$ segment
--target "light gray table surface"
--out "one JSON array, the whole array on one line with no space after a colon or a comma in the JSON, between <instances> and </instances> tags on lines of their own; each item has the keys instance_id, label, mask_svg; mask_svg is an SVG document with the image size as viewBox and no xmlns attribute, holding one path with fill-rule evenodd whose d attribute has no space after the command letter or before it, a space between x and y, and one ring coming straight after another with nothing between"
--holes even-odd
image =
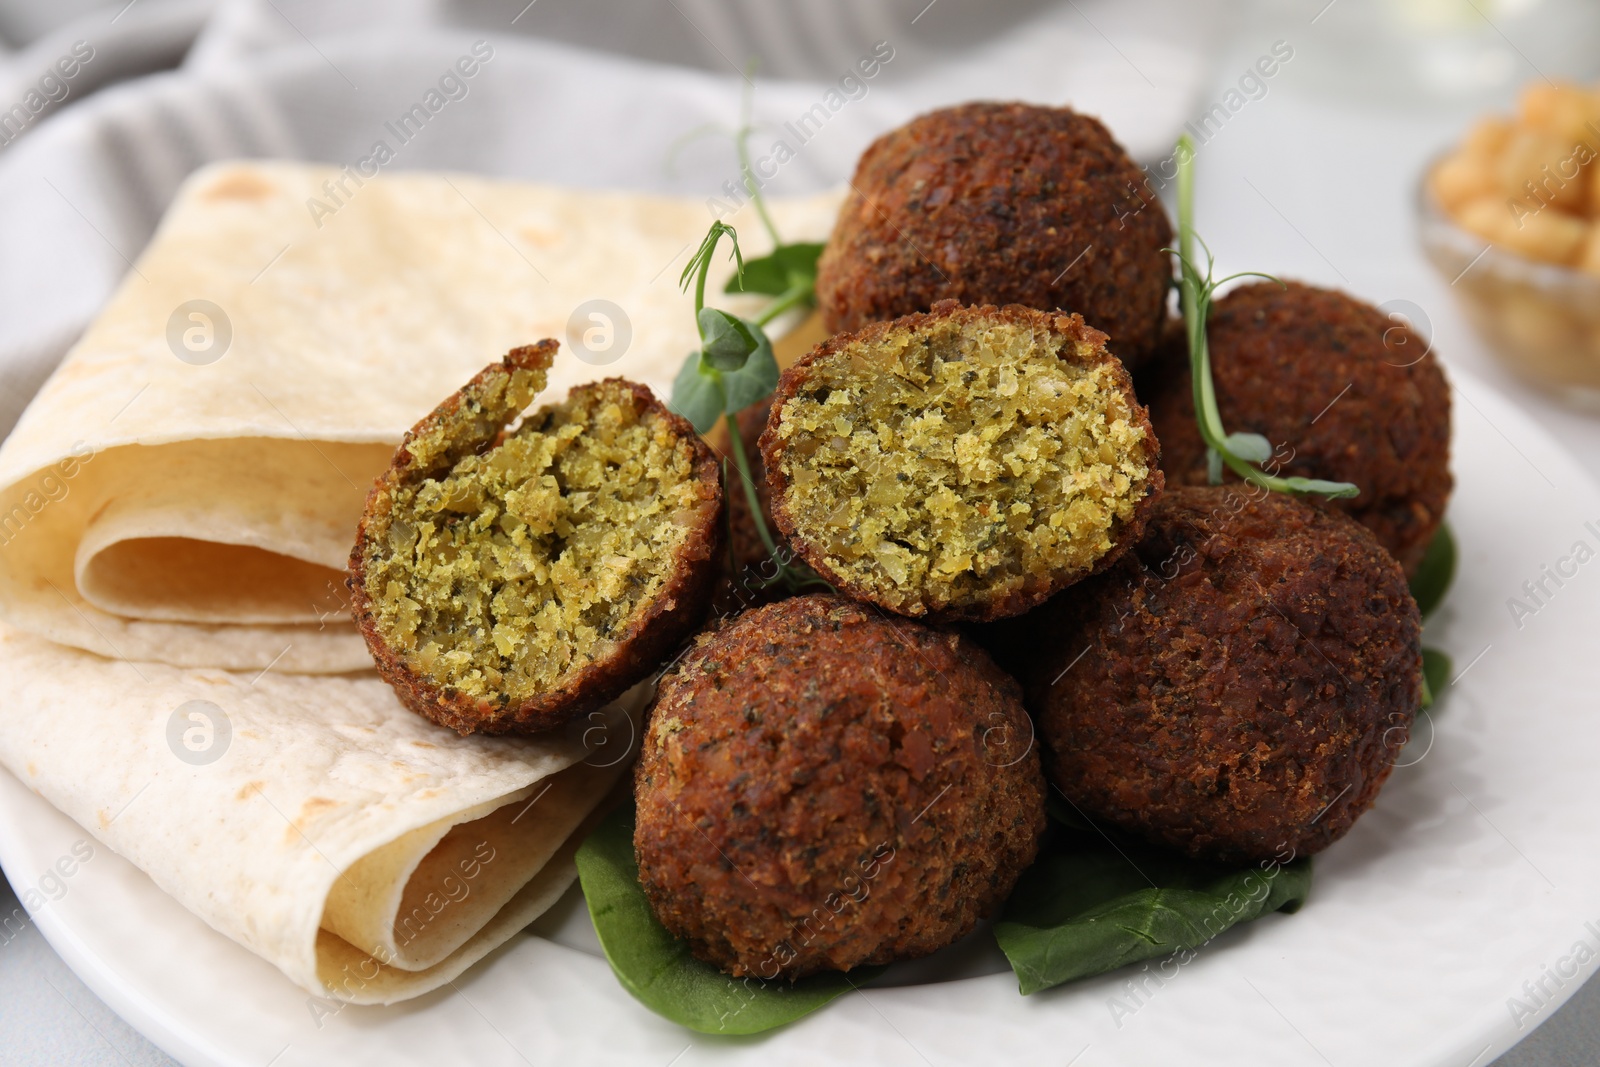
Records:
<instances>
[{"instance_id":1,"label":"light gray table surface","mask_svg":"<svg viewBox=\"0 0 1600 1067\"><path fill-rule=\"evenodd\" d=\"M1409 188L1395 177L1413 175L1481 109L1484 101L1429 104L1394 99L1394 90L1368 84L1368 93L1340 90L1327 36L1309 19L1327 0L1306 4L1263 2L1254 16L1238 24L1216 62L1215 95L1219 100L1245 66L1277 38L1293 40L1302 66L1288 68L1264 96L1239 112L1205 150L1199 212L1205 232L1230 234L1222 265L1230 269L1266 266L1283 275L1344 288L1376 302L1403 297L1423 307L1432 319L1435 344L1449 367L1465 369L1493 383L1575 453L1593 476L1600 477L1600 420L1562 406L1513 380L1497 365L1453 310L1448 289L1420 256L1414 239ZM14 919L0 936L0 1063L12 1067L161 1065L175 1062L118 1017L70 971L32 924ZM1502 1067L1600 1065L1600 983L1590 981L1524 1041L1496 1062ZM48 31L50 4L0 0L0 34ZM0 918L23 915L9 883L0 882ZM62 6L63 18L85 4ZM1600 54L1600 41L1588 40L1589 51ZM1320 208L1337 203L1337 218Z\"/></svg>"}]
</instances>

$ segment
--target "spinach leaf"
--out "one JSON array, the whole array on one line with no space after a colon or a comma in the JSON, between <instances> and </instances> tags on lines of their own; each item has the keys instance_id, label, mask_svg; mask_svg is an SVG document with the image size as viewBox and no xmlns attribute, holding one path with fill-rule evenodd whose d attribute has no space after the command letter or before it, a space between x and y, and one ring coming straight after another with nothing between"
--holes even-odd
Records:
<instances>
[{"instance_id":1,"label":"spinach leaf","mask_svg":"<svg viewBox=\"0 0 1600 1067\"><path fill-rule=\"evenodd\" d=\"M1442 523L1426 551L1416 575L1410 579L1411 592L1424 619L1430 616L1441 604L1455 576L1458 559L1457 546L1449 525Z\"/></svg>"},{"instance_id":2,"label":"spinach leaf","mask_svg":"<svg viewBox=\"0 0 1600 1067\"><path fill-rule=\"evenodd\" d=\"M625 989L653 1012L693 1030L715 1034L754 1034L793 1022L882 972L883 968L859 968L849 976L837 973L820 974L792 983L750 977L738 980L693 957L686 942L677 939L656 919L640 885L633 841L635 818L631 803L606 816L576 853L579 876L592 921L612 969Z\"/></svg>"},{"instance_id":3,"label":"spinach leaf","mask_svg":"<svg viewBox=\"0 0 1600 1067\"><path fill-rule=\"evenodd\" d=\"M1423 708L1431 708L1442 691L1449 681L1453 667L1451 658L1440 650L1424 647L1422 651L1423 667Z\"/></svg>"},{"instance_id":4,"label":"spinach leaf","mask_svg":"<svg viewBox=\"0 0 1600 1067\"><path fill-rule=\"evenodd\" d=\"M1449 524L1442 523L1427 549L1416 574L1410 581L1411 591L1425 620L1441 605L1454 579L1458 563L1457 547ZM1448 681L1452 670L1452 659L1441 650L1423 647L1423 687L1422 708L1431 708Z\"/></svg>"},{"instance_id":5,"label":"spinach leaf","mask_svg":"<svg viewBox=\"0 0 1600 1067\"><path fill-rule=\"evenodd\" d=\"M1312 877L1309 857L1281 865L1271 861L1259 867L1233 868L1198 862L1118 835L1114 843L1074 815L1051 826L1039 860L1024 874L993 930L1019 979L1020 991L1027 994L1154 957L1172 957L1179 967L1193 958L1193 951L1232 926L1278 910L1293 912L1307 899Z\"/></svg>"},{"instance_id":6,"label":"spinach leaf","mask_svg":"<svg viewBox=\"0 0 1600 1067\"><path fill-rule=\"evenodd\" d=\"M724 290L729 293L749 292L778 296L791 289L814 283L817 261L824 247L821 243L792 243L778 246L768 255L745 262L743 273L730 279Z\"/></svg>"}]
</instances>

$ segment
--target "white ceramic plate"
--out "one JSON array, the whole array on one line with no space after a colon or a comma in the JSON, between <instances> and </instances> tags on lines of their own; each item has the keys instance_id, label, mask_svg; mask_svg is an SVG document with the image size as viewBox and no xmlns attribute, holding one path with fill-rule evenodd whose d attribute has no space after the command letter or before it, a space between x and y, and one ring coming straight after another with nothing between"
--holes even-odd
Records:
<instances>
[{"instance_id":1,"label":"white ceramic plate","mask_svg":"<svg viewBox=\"0 0 1600 1067\"><path fill-rule=\"evenodd\" d=\"M1594 693L1593 638L1600 628L1600 514L1600 489L1534 424L1481 386L1457 375L1455 470L1459 485L1449 513L1462 550L1461 575L1426 639L1454 654L1457 674L1431 720L1422 720L1375 809L1318 862L1312 901L1296 916L1274 915L1225 935L1175 973L1135 967L1024 999L1009 972L931 984L869 987L782 1031L758 1038L720 1039L687 1032L643 1010L617 985L596 949L576 893L539 926L444 990L402 1006L327 1012L268 965L204 925L103 845L68 878L46 881L60 896L35 915L39 928L86 983L130 1022L185 1063L272 1067L326 1062L489 1065L555 1062L646 1064L859 1062L919 1065L1023 1060L1074 1065L1396 1065L1482 1067L1540 1022L1600 963L1600 810L1586 789L1600 740ZM0 859L23 894L89 835L0 771ZM969 943L953 966L983 970L989 957ZM1542 580L1546 590L1535 604L1522 587ZM1514 619L1508 597L1538 610Z\"/></svg>"},{"instance_id":2,"label":"white ceramic plate","mask_svg":"<svg viewBox=\"0 0 1600 1067\"><path fill-rule=\"evenodd\" d=\"M600 955L576 893L526 935L442 991L395 1008L349 1008L335 1014L176 904L136 869L98 844L87 863L72 857L91 837L0 770L0 859L19 894L52 897L34 916L39 928L93 991L183 1063L273 1067L319 1063L441 1064L618 1063L686 1067L709 1062L935 1064L1022 1060L1050 1064L1481 1067L1550 1014L1600 961L1600 811L1584 791L1600 741L1589 646L1600 629L1600 561L1588 561L1558 587L1540 568L1558 565L1579 538L1600 551L1600 490L1540 429L1484 389L1458 376L1456 494L1450 515L1462 545L1462 575L1427 639L1454 654L1461 678L1443 694L1434 733L1423 720L1375 810L1319 862L1312 900L1297 916L1271 916L1225 935L1165 982L1135 968L1024 999L979 935L927 965L911 965L785 1030L759 1038L717 1039L689 1033L650 1014L621 991ZM183 79L154 79L93 97L9 149L0 185L5 354L37 349L42 368L127 268L107 232L129 252L143 242L183 173L206 160L240 153L354 159L468 41L403 48L360 42L213 71L203 94ZM675 186L658 164L681 131L729 114L729 85L689 71L629 72L610 62L497 39L496 79L478 85L453 125L407 148L406 167L451 167L572 184L691 190L715 188L730 164L711 147ZM838 179L868 136L897 121L890 95L876 91L795 165L795 193ZM816 99L816 86L764 87L763 112L794 115ZM1517 626L1506 600L1541 578L1550 594ZM1163 117L1145 113L1148 141L1164 144ZM1138 141L1137 109L1111 125ZM951 973L978 974L962 980L883 987ZM346 78L368 91L345 95Z\"/></svg>"}]
</instances>

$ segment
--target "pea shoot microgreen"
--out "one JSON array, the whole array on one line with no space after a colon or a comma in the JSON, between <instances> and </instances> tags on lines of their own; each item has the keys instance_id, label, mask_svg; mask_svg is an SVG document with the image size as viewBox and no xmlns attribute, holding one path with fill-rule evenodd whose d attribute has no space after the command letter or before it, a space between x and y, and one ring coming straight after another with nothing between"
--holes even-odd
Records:
<instances>
[{"instance_id":1,"label":"pea shoot microgreen","mask_svg":"<svg viewBox=\"0 0 1600 1067\"><path fill-rule=\"evenodd\" d=\"M731 257L737 264L736 273L746 269L735 229L719 220L713 223L701 245L685 267L679 283L685 288L694 285L695 316L702 346L685 361L674 383L672 406L704 434L722 417L728 417L765 397L777 384L779 373L770 342L760 324L705 305L706 280L718 245L725 234L732 239ZM735 452L742 461L742 447Z\"/></svg>"},{"instance_id":2,"label":"pea shoot microgreen","mask_svg":"<svg viewBox=\"0 0 1600 1067\"><path fill-rule=\"evenodd\" d=\"M806 242L785 243L765 202L760 182L752 166L749 139L756 129L752 116L752 76L755 69L753 62L746 70L747 77L742 96L739 125L731 130L720 124L708 124L690 131L674 148L674 153L687 142L708 133L727 135L733 142L739 166L740 180L773 246L772 252L742 264L744 269L730 279L725 288L726 293L753 293L777 297L754 321L763 326L792 308L814 308L817 261L824 247L822 243Z\"/></svg>"},{"instance_id":3,"label":"pea shoot microgreen","mask_svg":"<svg viewBox=\"0 0 1600 1067\"><path fill-rule=\"evenodd\" d=\"M767 525L736 416L739 411L765 398L777 385L779 372L770 341L762 327L773 315L748 320L705 304L705 292L710 269L722 237L729 237L737 278L747 269L734 227L719 220L712 224L703 242L684 268L679 284L686 290L693 284L695 312L701 347L687 356L675 380L670 407L689 420L699 434L708 432L721 418L728 432L731 452L756 529L775 568L775 573L754 583L759 589L781 583L793 591L828 585L806 568L789 560L779 548Z\"/></svg>"},{"instance_id":4,"label":"pea shoot microgreen","mask_svg":"<svg viewBox=\"0 0 1600 1067\"><path fill-rule=\"evenodd\" d=\"M760 293L778 298L757 319L763 326L791 308L798 306L811 307L815 305L816 264L823 249L823 244L807 242L785 243L772 218L750 162L749 138L755 129L751 119L751 88L747 81L742 101L741 122L734 135L742 182L773 245L773 252L748 262L744 272L730 280L725 291L731 293Z\"/></svg>"},{"instance_id":5,"label":"pea shoot microgreen","mask_svg":"<svg viewBox=\"0 0 1600 1067\"><path fill-rule=\"evenodd\" d=\"M1258 277L1282 284L1277 278L1257 272L1243 272L1213 281L1214 258L1194 231L1194 144L1186 133L1177 145L1180 289L1191 364L1194 409L1199 430L1208 448L1208 473L1211 484L1220 484L1224 465L1246 481L1269 490L1302 495L1320 495L1331 499L1359 497L1360 489L1353 483L1298 477L1282 477L1259 468L1274 456L1270 442L1260 434L1242 432L1226 433L1219 411L1211 372L1206 327L1213 296L1219 287L1239 277ZM1412 592L1426 617L1440 604L1455 572L1455 545L1447 525L1439 530L1417 577L1412 580ZM1449 676L1451 661L1447 653L1424 647L1420 705L1423 710L1431 708ZM1205 252L1205 270L1202 274L1193 250L1197 241Z\"/></svg>"},{"instance_id":6,"label":"pea shoot microgreen","mask_svg":"<svg viewBox=\"0 0 1600 1067\"><path fill-rule=\"evenodd\" d=\"M731 130L714 123L689 132L674 149L707 132L727 135L733 141L740 169L740 180L774 249L769 254L745 262L734 227L717 219L682 274L681 283L685 289L694 281L696 321L701 341L701 350L689 354L675 381L671 406L704 434L721 418L727 427L731 453L754 523L773 568L772 575L743 579L750 588L763 589L780 583L795 593L811 587L832 587L779 548L766 522L736 417L739 411L765 398L777 384L778 370L765 327L790 309L815 307L816 264L824 245L817 243L784 243L763 196L761 184L752 167L749 140L756 129L752 119L753 63L747 70L738 126ZM725 234L731 241L736 270L723 291L767 295L775 298L760 314L748 319L705 306L705 286L716 248Z\"/></svg>"},{"instance_id":7,"label":"pea shoot microgreen","mask_svg":"<svg viewBox=\"0 0 1600 1067\"><path fill-rule=\"evenodd\" d=\"M1360 489L1352 483L1301 477L1283 477L1260 468L1272 460L1274 448L1265 436L1255 433L1226 431L1218 407L1211 370L1206 327L1214 294L1220 286L1241 277L1258 277L1282 284L1275 277L1257 272L1243 272L1213 280L1214 258L1194 231L1194 144L1187 134L1179 139L1177 147L1180 284L1180 292L1189 348L1196 419L1201 436L1208 447L1208 471L1211 484L1221 484L1224 465L1246 481L1268 490L1301 495L1318 495L1330 498L1358 497ZM1193 251L1197 241L1206 254L1203 273Z\"/></svg>"}]
</instances>

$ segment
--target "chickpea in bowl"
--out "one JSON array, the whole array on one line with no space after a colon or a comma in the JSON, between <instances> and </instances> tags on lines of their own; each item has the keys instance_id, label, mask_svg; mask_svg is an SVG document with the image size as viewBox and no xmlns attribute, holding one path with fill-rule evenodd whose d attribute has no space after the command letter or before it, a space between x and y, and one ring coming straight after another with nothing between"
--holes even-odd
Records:
<instances>
[{"instance_id":1,"label":"chickpea in bowl","mask_svg":"<svg viewBox=\"0 0 1600 1067\"><path fill-rule=\"evenodd\" d=\"M1523 91L1515 116L1480 119L1457 146L1435 160L1424 175L1419 206L1422 240L1428 255L1459 295L1467 314L1497 353L1516 373L1576 400L1600 407L1600 162L1600 90L1538 82Z\"/></svg>"}]
</instances>

